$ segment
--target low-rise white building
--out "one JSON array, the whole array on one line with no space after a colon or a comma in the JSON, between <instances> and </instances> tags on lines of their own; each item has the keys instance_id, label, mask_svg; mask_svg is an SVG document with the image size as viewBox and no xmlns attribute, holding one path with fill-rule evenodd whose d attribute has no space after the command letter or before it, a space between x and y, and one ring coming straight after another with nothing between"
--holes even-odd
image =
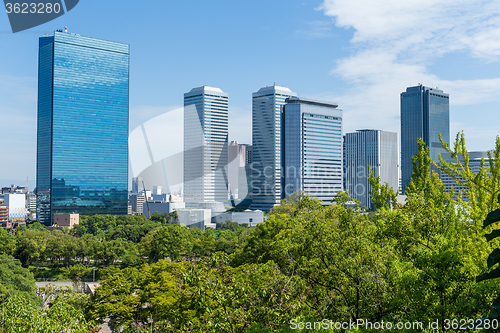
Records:
<instances>
[{"instance_id":1,"label":"low-rise white building","mask_svg":"<svg viewBox=\"0 0 500 333\"><path fill-rule=\"evenodd\" d=\"M151 214L151 216L154 212L158 212L160 214L166 213L168 214L173 212L176 210L184 209L185 207L185 203L183 202L178 202L174 203L170 202L158 202L154 201L156 202L150 202L148 203ZM147 208L143 210L143 214L146 215L147 213ZM142 206L145 207L145 204Z\"/></svg>"},{"instance_id":2,"label":"low-rise white building","mask_svg":"<svg viewBox=\"0 0 500 333\"><path fill-rule=\"evenodd\" d=\"M202 230L204 230L207 228L215 228L216 224L211 222L211 209L179 209L179 220L180 224L189 227L197 227Z\"/></svg>"},{"instance_id":3,"label":"low-rise white building","mask_svg":"<svg viewBox=\"0 0 500 333\"><path fill-rule=\"evenodd\" d=\"M227 220L241 224L246 224L251 227L253 227L260 223L264 222L264 215L262 211L258 210L246 210L243 212L227 212L216 216L215 219L216 224L219 225Z\"/></svg>"}]
</instances>

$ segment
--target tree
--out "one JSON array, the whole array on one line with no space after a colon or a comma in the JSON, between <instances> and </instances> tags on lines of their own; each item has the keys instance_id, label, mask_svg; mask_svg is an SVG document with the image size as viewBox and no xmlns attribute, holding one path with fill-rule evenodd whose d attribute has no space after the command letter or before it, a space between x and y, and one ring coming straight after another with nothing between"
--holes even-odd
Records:
<instances>
[{"instance_id":1,"label":"tree","mask_svg":"<svg viewBox=\"0 0 500 333\"><path fill-rule=\"evenodd\" d=\"M479 282L494 279L500 277L500 266L498 265L500 262L500 249L497 247L490 253L487 259L487 269L490 271L477 277L476 281ZM500 221L500 209L496 209L488 214L483 224L483 228L486 228ZM489 318L496 319L500 318L500 296L496 296L498 297L493 301L491 310L488 316ZM485 235L486 241L491 241L500 237L500 229L496 229ZM500 204L500 194L498 197L498 201ZM497 266L494 268L492 267Z\"/></svg>"},{"instance_id":2,"label":"tree","mask_svg":"<svg viewBox=\"0 0 500 333\"><path fill-rule=\"evenodd\" d=\"M385 207L385 208L398 207L397 198L397 193L386 183L381 185L380 176L375 177L371 166L369 166L369 173L368 180L371 186L370 195L375 210Z\"/></svg>"},{"instance_id":3,"label":"tree","mask_svg":"<svg viewBox=\"0 0 500 333\"><path fill-rule=\"evenodd\" d=\"M66 277L74 281L80 280L86 277L91 273L92 269L87 267L80 263L77 264L73 265L72 265L65 269L64 272L65 277Z\"/></svg>"},{"instance_id":4,"label":"tree","mask_svg":"<svg viewBox=\"0 0 500 333\"><path fill-rule=\"evenodd\" d=\"M268 327L274 328L289 323L290 319L299 314L302 307L301 295L296 292L297 277L288 277L283 275L275 264L271 262L260 265L247 265L235 269L229 266L229 257L223 253L217 253L196 263L192 263L187 270L182 273L181 293L190 300L190 308L195 311L195 315L191 316L188 324L177 328L185 329L191 327L194 331L213 332L245 333L252 324L260 323Z\"/></svg>"},{"instance_id":5,"label":"tree","mask_svg":"<svg viewBox=\"0 0 500 333\"><path fill-rule=\"evenodd\" d=\"M291 195L284 199L282 199L280 205L274 206L269 213L269 216L276 215L286 214L287 215L293 215L298 208L299 204L302 199L309 195L304 191L296 191Z\"/></svg>"},{"instance_id":6,"label":"tree","mask_svg":"<svg viewBox=\"0 0 500 333\"><path fill-rule=\"evenodd\" d=\"M189 230L187 227L176 224L170 225L170 224L151 231L143 240L140 247L142 254L148 257L151 262L152 262L169 257L173 260L180 260L184 254L185 255L191 252L192 246Z\"/></svg>"},{"instance_id":7,"label":"tree","mask_svg":"<svg viewBox=\"0 0 500 333\"><path fill-rule=\"evenodd\" d=\"M15 245L14 237L10 234L3 228L0 227L0 254L5 254L12 255L15 251L16 248Z\"/></svg>"},{"instance_id":8,"label":"tree","mask_svg":"<svg viewBox=\"0 0 500 333\"><path fill-rule=\"evenodd\" d=\"M481 158L481 166L479 172L475 173L470 169L470 159L465 144L465 138L463 132L459 132L456 137L453 150L446 144L440 135L441 145L450 153L455 162L446 162L440 155L440 164L435 164L435 166L454 179L457 184L464 186L467 190L457 195L457 200L460 205L465 208L464 212L469 220L475 224L479 231L480 225L490 211L494 210L500 206L496 200L498 194L500 194L500 137L496 137L495 147L492 151L488 151L488 164Z\"/></svg>"},{"instance_id":9,"label":"tree","mask_svg":"<svg viewBox=\"0 0 500 333\"><path fill-rule=\"evenodd\" d=\"M49 232L44 229L43 230L31 229L27 229L18 233L16 239L16 248L15 257L21 260L22 264L26 267L34 261L36 261L36 268L38 272L39 261L44 259L44 258L47 241L50 235Z\"/></svg>"},{"instance_id":10,"label":"tree","mask_svg":"<svg viewBox=\"0 0 500 333\"><path fill-rule=\"evenodd\" d=\"M299 212L288 221L288 228L283 229L276 237L269 250L270 256L280 267L282 272L290 276L293 272L301 277L305 290L304 302L316 318L328 318L334 320L357 320L362 318L373 321L380 321L391 309L392 296L390 290L391 281L390 269L393 259L391 247L377 240L377 227L366 215L361 213L358 207L348 208L342 203L333 204L324 208L319 201L305 197L301 200Z\"/></svg>"},{"instance_id":11,"label":"tree","mask_svg":"<svg viewBox=\"0 0 500 333\"><path fill-rule=\"evenodd\" d=\"M17 296L21 296L32 301L36 301L37 297L35 293L36 286L35 284L35 280L32 273L27 269L22 267L18 261L16 261L10 256L2 254L0 257L0 299L17 295Z\"/></svg>"},{"instance_id":12,"label":"tree","mask_svg":"<svg viewBox=\"0 0 500 333\"><path fill-rule=\"evenodd\" d=\"M233 222L229 220L225 220L227 221L222 222L219 228L221 230L226 230L237 231L239 226L240 225L236 222Z\"/></svg>"},{"instance_id":13,"label":"tree","mask_svg":"<svg viewBox=\"0 0 500 333\"><path fill-rule=\"evenodd\" d=\"M45 310L32 304L28 299L20 296L10 297L2 304L4 316L0 319L0 326L5 332L28 333L34 332L55 333L65 332L86 333L97 332L97 328L95 322L86 320L82 311L61 300L54 303L49 309Z\"/></svg>"},{"instance_id":14,"label":"tree","mask_svg":"<svg viewBox=\"0 0 500 333\"><path fill-rule=\"evenodd\" d=\"M137 269L133 268L128 268L121 270L114 270L114 273L102 281L92 297L90 306L87 310L87 316L101 323L106 317L110 317L118 327L122 327L138 320L137 316L138 306L140 302L140 298L135 292L137 288L136 282L139 274Z\"/></svg>"},{"instance_id":15,"label":"tree","mask_svg":"<svg viewBox=\"0 0 500 333\"><path fill-rule=\"evenodd\" d=\"M488 306L482 298L491 292L491 286L486 285L482 286L475 283L473 277L482 270L481 259L488 246L465 219L459 206L453 199L453 193L447 193L443 184L433 170L429 152L423 141L418 140L419 152L413 157L414 167L412 178L407 190L407 200L405 205L394 210L379 210L375 216L379 231L379 242L388 242L393 245L395 256L400 259L393 265L392 275L398 292L394 301L400 309L400 313L394 312L392 316L412 320L464 318L473 318Z\"/></svg>"}]
</instances>

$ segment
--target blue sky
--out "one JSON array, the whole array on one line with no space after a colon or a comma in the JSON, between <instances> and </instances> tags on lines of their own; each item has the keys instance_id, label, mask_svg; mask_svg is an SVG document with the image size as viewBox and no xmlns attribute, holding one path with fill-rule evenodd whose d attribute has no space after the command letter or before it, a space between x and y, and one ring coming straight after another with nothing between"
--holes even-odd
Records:
<instances>
[{"instance_id":1,"label":"blue sky","mask_svg":"<svg viewBox=\"0 0 500 333\"><path fill-rule=\"evenodd\" d=\"M288 87L300 96L337 102L344 111L344 131L348 132L364 128L373 128L399 132L399 95L407 87L418 83L439 88L450 94L450 112L452 141L456 132L464 130L469 150L490 150L499 131L500 69L500 5L499 1L360 0L297 1L293 0L213 1L192 0L174 1L80 0L79 4L70 12L55 20L21 33L12 34L6 13L0 15L0 185L25 184L27 176L33 189L36 164L36 114L38 37L68 25L68 31L87 36L126 43L131 45L130 76L130 131L140 124L182 105L184 93L197 86L208 85L219 87L229 94L230 112L230 139L251 144L251 93L274 83ZM174 144L182 147L182 136L174 135L168 140Z\"/></svg>"}]
</instances>

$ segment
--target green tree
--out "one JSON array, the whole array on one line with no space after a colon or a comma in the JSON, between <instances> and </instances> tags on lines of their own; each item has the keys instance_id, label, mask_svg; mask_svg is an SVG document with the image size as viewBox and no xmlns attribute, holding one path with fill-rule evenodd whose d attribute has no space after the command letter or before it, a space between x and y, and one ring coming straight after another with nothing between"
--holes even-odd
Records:
<instances>
[{"instance_id":1,"label":"green tree","mask_svg":"<svg viewBox=\"0 0 500 333\"><path fill-rule=\"evenodd\" d=\"M89 276L93 268L89 268L80 263L77 264L73 265L72 265L65 269L64 272L64 276L74 281L80 280Z\"/></svg>"},{"instance_id":2,"label":"green tree","mask_svg":"<svg viewBox=\"0 0 500 333\"><path fill-rule=\"evenodd\" d=\"M167 225L152 231L141 241L140 249L143 255L147 256L151 262L152 262L169 257L173 260L180 260L184 254L185 255L191 252L192 244L189 230L187 227L177 224Z\"/></svg>"},{"instance_id":3,"label":"green tree","mask_svg":"<svg viewBox=\"0 0 500 333\"><path fill-rule=\"evenodd\" d=\"M0 326L5 332L28 333L34 332L55 333L65 332L84 333L96 332L97 328L95 322L85 320L82 310L77 309L63 301L55 302L49 309L45 310L32 304L29 300L20 296L14 296L7 299L2 305L4 315L0 320Z\"/></svg>"},{"instance_id":4,"label":"green tree","mask_svg":"<svg viewBox=\"0 0 500 333\"><path fill-rule=\"evenodd\" d=\"M16 237L16 248L15 257L21 261L23 265L27 267L30 263L36 262L36 268L38 272L38 266L40 261L44 259L45 251L48 239L50 235L48 231L44 230L31 229L27 229L23 231L18 233Z\"/></svg>"},{"instance_id":5,"label":"green tree","mask_svg":"<svg viewBox=\"0 0 500 333\"><path fill-rule=\"evenodd\" d=\"M374 209L377 210L384 207L387 208L396 207L398 206L397 199L397 193L386 183L381 185L380 176L375 177L371 166L369 166L369 173L368 180L371 187L370 192L370 196L374 206Z\"/></svg>"},{"instance_id":6,"label":"green tree","mask_svg":"<svg viewBox=\"0 0 500 333\"><path fill-rule=\"evenodd\" d=\"M444 141L440 135L440 139L443 146L451 155L453 162L446 162L440 155L440 164L435 164L435 166L454 179L457 184L464 186L467 190L457 194L457 200L464 209L467 218L475 224L478 230L480 230L481 223L490 211L494 210L500 207L496 199L500 191L500 137L497 136L494 149L488 152L488 162L481 158L481 164L479 172L473 172L470 167L470 161L469 154L466 148L464 134L461 132L457 134L452 150Z\"/></svg>"},{"instance_id":7,"label":"green tree","mask_svg":"<svg viewBox=\"0 0 500 333\"><path fill-rule=\"evenodd\" d=\"M134 268L127 268L123 270L114 270L113 274L106 277L100 284L93 295L91 300L91 304L87 309L87 313L88 317L101 323L106 317L110 317L117 326L121 327L137 321L137 311L139 311L138 305L140 302L140 297L136 294L137 286L138 270Z\"/></svg>"},{"instance_id":8,"label":"green tree","mask_svg":"<svg viewBox=\"0 0 500 333\"><path fill-rule=\"evenodd\" d=\"M500 261L500 249L497 247L490 253L487 259L487 269L490 271L477 277L476 281L479 282L494 279L500 278L500 266L498 265ZM496 209L488 214L483 224L483 228L489 228L490 230L493 225L500 221L500 209ZM493 302L491 306L491 310L488 316L489 318L496 319L500 318L500 296L498 296L498 288L497 291L497 298ZM490 234L485 235L486 241L491 241L500 237L500 229L493 229ZM500 195L498 195L498 201L500 204Z\"/></svg>"},{"instance_id":9,"label":"green tree","mask_svg":"<svg viewBox=\"0 0 500 333\"><path fill-rule=\"evenodd\" d=\"M225 253L216 253L210 257L202 259L199 263L192 263L186 271L182 273L183 284L181 292L191 300L191 309L195 310L195 314L183 328L192 327L195 331L212 332L246 332L252 324L259 323L269 327L275 327L288 323L290 319L300 313L302 301L299 294L297 295L295 285L298 280L293 277L287 277L281 274L277 266L271 262L261 265L252 265L244 266L234 269L228 265L229 259Z\"/></svg>"},{"instance_id":10,"label":"green tree","mask_svg":"<svg viewBox=\"0 0 500 333\"><path fill-rule=\"evenodd\" d=\"M33 275L28 269L22 267L18 261L16 261L10 256L3 254L0 257L0 299L7 297L18 295L33 301L37 299L35 292L36 287Z\"/></svg>"},{"instance_id":11,"label":"green tree","mask_svg":"<svg viewBox=\"0 0 500 333\"><path fill-rule=\"evenodd\" d=\"M15 243L14 237L10 234L3 228L0 227L0 254L5 254L12 255L15 251L16 248Z\"/></svg>"}]
</instances>

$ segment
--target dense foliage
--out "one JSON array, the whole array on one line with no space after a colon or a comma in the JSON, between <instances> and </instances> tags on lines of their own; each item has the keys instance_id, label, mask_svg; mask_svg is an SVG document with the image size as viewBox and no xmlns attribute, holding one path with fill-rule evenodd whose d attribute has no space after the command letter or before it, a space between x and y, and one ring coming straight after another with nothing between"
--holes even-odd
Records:
<instances>
[{"instance_id":1,"label":"dense foliage","mask_svg":"<svg viewBox=\"0 0 500 333\"><path fill-rule=\"evenodd\" d=\"M61 271L61 275L72 280L89 278L96 266L101 286L90 296L61 295L53 302L62 304L59 309L74 309L73 323L81 323L86 330L94 323L110 319L115 326L127 332L298 332L290 324L300 322L320 322L324 319L339 322L363 320L373 322L421 322L424 330L430 321L438 321L441 329L447 320L473 320L487 316L498 317L498 292L495 277L499 277L500 247L499 234L491 225L500 220L498 197L500 189L500 138L488 161L476 175L470 171L463 136L459 133L453 149L446 146L456 162L437 164L432 161L424 142L419 140L419 152L414 158L414 171L404 204L397 203L395 191L370 174L371 194L376 210L372 213L355 203L346 192L339 193L330 206L325 206L305 193L298 193L284 200L268 214L269 219L252 229L227 220L216 230L189 229L176 223L176 216L156 214L149 220L142 216L96 216L82 218L82 223L76 229L50 232L35 224L12 235L0 231L0 244L3 248L0 264L6 266L11 273L0 275L0 292L6 295L5 307L12 306L13 302L28 303L30 289L20 282L7 296L6 289L15 279L33 281L30 273L7 255L12 254L37 275L45 269ZM465 185L469 191L463 193L447 192L435 171L439 168L452 176L457 183ZM42 311L33 304L31 311ZM43 318L52 318L47 311Z\"/></svg>"}]
</instances>

